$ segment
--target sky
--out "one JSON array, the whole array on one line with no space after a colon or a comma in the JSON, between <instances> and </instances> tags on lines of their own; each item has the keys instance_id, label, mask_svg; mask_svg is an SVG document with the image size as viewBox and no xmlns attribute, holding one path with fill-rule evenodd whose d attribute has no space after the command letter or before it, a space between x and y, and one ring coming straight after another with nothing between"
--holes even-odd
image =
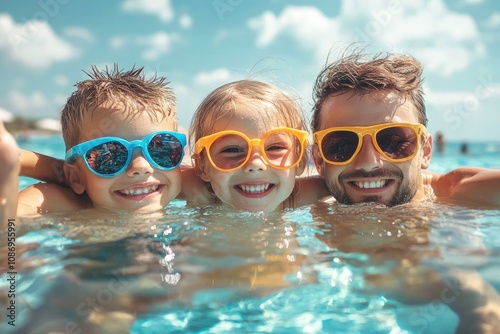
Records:
<instances>
[{"instance_id":1,"label":"sky","mask_svg":"<svg viewBox=\"0 0 500 334\"><path fill-rule=\"evenodd\" d=\"M339 0L297 1L271 0L112 0L104 1L50 0L0 1L0 108L13 114L35 119L48 118L59 119L59 114L66 100L74 90L74 83L87 79L85 72L93 65L103 68L117 63L120 68L144 67L148 75L156 74L167 77L176 94L180 128L187 128L198 104L214 89L225 83L246 78L261 80L274 84L298 98L307 118L311 118L312 90L316 76L328 61L334 60L353 42L372 53L387 52L409 54L417 58L424 66L424 91L429 123L428 130L432 135L441 130L447 140L486 141L500 141L500 0Z\"/></svg>"}]
</instances>

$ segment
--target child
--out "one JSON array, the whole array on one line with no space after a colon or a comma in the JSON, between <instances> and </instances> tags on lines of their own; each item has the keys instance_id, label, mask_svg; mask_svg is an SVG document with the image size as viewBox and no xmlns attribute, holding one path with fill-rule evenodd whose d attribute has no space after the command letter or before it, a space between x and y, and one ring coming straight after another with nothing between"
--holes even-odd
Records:
<instances>
[{"instance_id":1,"label":"child","mask_svg":"<svg viewBox=\"0 0 500 334\"><path fill-rule=\"evenodd\" d=\"M312 203L327 193L324 182L316 178L305 179L296 185L296 178L302 174L307 163L308 134L300 108L292 98L276 87L262 82L250 80L241 80L221 86L207 96L198 108L192 120L189 135L195 145L193 157L194 172L207 184L201 193L197 187L187 186L186 182L191 182L183 178L183 190L187 199L192 198L195 188L198 197L197 202L221 202L239 210L268 212Z\"/></svg>"},{"instance_id":2,"label":"child","mask_svg":"<svg viewBox=\"0 0 500 334\"><path fill-rule=\"evenodd\" d=\"M62 131L67 150L64 172L66 181L71 189L51 184L39 184L28 187L19 194L18 215L42 212L53 212L95 207L117 211L151 212L162 209L179 194L181 187L181 175L179 166L182 160L186 138L184 134L174 132L177 128L177 121L174 94L163 77L154 77L146 80L142 67L125 72L115 66L113 70L100 71L94 66L89 74L90 79L77 84L77 89L68 100L61 114Z\"/></svg>"}]
</instances>

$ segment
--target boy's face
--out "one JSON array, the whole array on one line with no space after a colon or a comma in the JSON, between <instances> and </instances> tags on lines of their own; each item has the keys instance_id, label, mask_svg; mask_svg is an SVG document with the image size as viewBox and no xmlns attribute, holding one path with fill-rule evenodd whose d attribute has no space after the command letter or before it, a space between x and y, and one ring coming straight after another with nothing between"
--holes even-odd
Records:
<instances>
[{"instance_id":1,"label":"boy's face","mask_svg":"<svg viewBox=\"0 0 500 334\"><path fill-rule=\"evenodd\" d=\"M330 192L338 201L344 204L352 204L364 202L375 202L391 206L405 203L423 196L423 189L421 179L421 170L428 167L430 160L432 144L432 137L421 141L421 146L415 157L410 160L402 162L391 162L384 158L375 148L370 135L365 135L362 140L362 146L356 157L346 165L334 165L326 163L322 158L316 145L313 149L313 158L319 173L325 177L325 181ZM363 96L347 94L329 97L321 108L320 130L335 127L364 126L386 123L407 123L418 124L417 111L409 101L404 101L394 94L385 92L380 92L375 96L368 94Z\"/></svg>"},{"instance_id":2,"label":"boy's face","mask_svg":"<svg viewBox=\"0 0 500 334\"><path fill-rule=\"evenodd\" d=\"M242 167L230 172L220 171L213 167L203 150L200 166L202 179L210 183L215 194L221 201L237 209L256 212L260 211L269 212L274 210L289 197L295 187L295 176L301 167L294 167L289 169L281 170L269 166L265 161L259 148L253 148L250 158ZM269 124L260 112L242 102L237 102L236 111L232 117L219 119L210 134L226 130L233 130L241 132L246 135L249 139L260 138L269 130L273 129L273 124ZM227 143L229 150L234 149L233 143Z\"/></svg>"},{"instance_id":3,"label":"boy's face","mask_svg":"<svg viewBox=\"0 0 500 334\"><path fill-rule=\"evenodd\" d=\"M153 168L143 155L141 150L136 148L133 153L132 160L124 172L112 178L103 178L96 175L87 168L81 157L77 159L72 174L75 179L69 178L70 184L75 192L80 193L85 191L96 207L120 211L137 212L150 212L163 209L168 203L178 195L181 189L181 178L180 167L170 171L165 171ZM82 125L82 137L79 143L100 137L111 136L119 137L129 141L140 139L153 132L163 130L173 130L173 124L168 120L164 120L160 123L152 121L150 117L146 112L142 115L133 118L127 117L125 112L116 106L111 107L101 106L94 112L94 116Z\"/></svg>"}]
</instances>

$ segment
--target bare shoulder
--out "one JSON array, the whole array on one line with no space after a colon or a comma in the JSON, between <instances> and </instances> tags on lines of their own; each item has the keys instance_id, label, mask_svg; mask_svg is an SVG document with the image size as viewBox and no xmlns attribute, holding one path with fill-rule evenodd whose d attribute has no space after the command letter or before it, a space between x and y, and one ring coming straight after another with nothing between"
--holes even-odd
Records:
<instances>
[{"instance_id":1,"label":"bare shoulder","mask_svg":"<svg viewBox=\"0 0 500 334\"><path fill-rule=\"evenodd\" d=\"M330 196L330 194L326 185L323 177L319 176L310 176L308 177L301 177L296 180L296 186L294 191L295 203L297 207L316 203L319 200L325 197Z\"/></svg>"},{"instance_id":2,"label":"bare shoulder","mask_svg":"<svg viewBox=\"0 0 500 334\"><path fill-rule=\"evenodd\" d=\"M206 184L201 178L197 176L193 168L186 168L181 171L182 179L182 187L181 194L179 194L178 198L183 199L190 205L208 205L216 203L217 199L215 195L210 191Z\"/></svg>"},{"instance_id":3,"label":"bare shoulder","mask_svg":"<svg viewBox=\"0 0 500 334\"><path fill-rule=\"evenodd\" d=\"M18 208L17 214L20 216L41 213L51 213L78 210L94 207L86 195L80 195L76 194L69 188L50 183L37 183L26 188L19 193Z\"/></svg>"}]
</instances>

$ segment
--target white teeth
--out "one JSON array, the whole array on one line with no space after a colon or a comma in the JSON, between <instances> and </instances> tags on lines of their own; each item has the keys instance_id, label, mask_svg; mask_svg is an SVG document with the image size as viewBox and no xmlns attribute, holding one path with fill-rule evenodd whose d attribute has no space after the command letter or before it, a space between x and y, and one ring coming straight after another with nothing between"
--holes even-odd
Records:
<instances>
[{"instance_id":1,"label":"white teeth","mask_svg":"<svg viewBox=\"0 0 500 334\"><path fill-rule=\"evenodd\" d=\"M270 185L271 184L266 184L264 185L240 185L240 187L244 192L253 193L261 193L267 191Z\"/></svg>"},{"instance_id":2,"label":"white teeth","mask_svg":"<svg viewBox=\"0 0 500 334\"><path fill-rule=\"evenodd\" d=\"M355 182L355 185L360 188L371 189L377 188L381 188L385 186L386 185L386 181L373 181L369 182L367 181L363 182L357 181L359 182Z\"/></svg>"},{"instance_id":3,"label":"white teeth","mask_svg":"<svg viewBox=\"0 0 500 334\"><path fill-rule=\"evenodd\" d=\"M155 186L141 188L127 189L120 190L119 192L128 196L129 195L138 195L151 193L157 190L158 189L158 185L153 185Z\"/></svg>"}]
</instances>

